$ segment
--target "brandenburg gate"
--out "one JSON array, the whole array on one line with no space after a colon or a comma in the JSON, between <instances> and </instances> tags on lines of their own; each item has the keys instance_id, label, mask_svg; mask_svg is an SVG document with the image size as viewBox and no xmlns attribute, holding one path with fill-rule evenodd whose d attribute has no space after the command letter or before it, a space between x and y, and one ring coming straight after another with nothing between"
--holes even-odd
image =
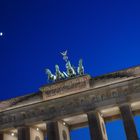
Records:
<instances>
[{"instance_id":1,"label":"brandenburg gate","mask_svg":"<svg viewBox=\"0 0 140 140\"><path fill-rule=\"evenodd\" d=\"M106 129L105 122L110 121L121 118L123 120L123 124L127 139L128 140L138 140L138 136L136 128L133 117L135 115L140 115L140 66L134 67L101 76L96 77L92 78L90 75L84 74L84 70L80 59L77 71L78 71L78 75L74 75L74 69L69 70L72 67L67 59L65 54L63 53L64 58L66 62L67 73L61 73L57 64L56 67L56 75L51 74L51 72L48 68L46 71L50 80L55 80L55 81L41 87L37 92L23 96L18 97L4 101L0 101L0 140L66 140L70 140L70 130L77 129L82 127L89 126L90 138L92 140L108 140ZM63 78L64 75L69 78Z\"/></svg>"}]
</instances>

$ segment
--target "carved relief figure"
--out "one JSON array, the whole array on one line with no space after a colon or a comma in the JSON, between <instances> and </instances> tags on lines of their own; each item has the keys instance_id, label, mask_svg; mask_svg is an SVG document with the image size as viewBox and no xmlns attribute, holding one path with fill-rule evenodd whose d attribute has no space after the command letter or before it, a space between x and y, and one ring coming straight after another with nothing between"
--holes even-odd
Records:
<instances>
[{"instance_id":1,"label":"carved relief figure","mask_svg":"<svg viewBox=\"0 0 140 140\"><path fill-rule=\"evenodd\" d=\"M62 55L65 62L67 62L68 61L67 50L63 52L61 52L61 56Z\"/></svg>"}]
</instances>

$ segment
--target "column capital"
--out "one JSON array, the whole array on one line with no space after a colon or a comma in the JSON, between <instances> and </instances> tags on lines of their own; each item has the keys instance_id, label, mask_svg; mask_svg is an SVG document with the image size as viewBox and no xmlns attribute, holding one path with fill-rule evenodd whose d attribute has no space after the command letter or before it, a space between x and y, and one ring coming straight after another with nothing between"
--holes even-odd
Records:
<instances>
[{"instance_id":1,"label":"column capital","mask_svg":"<svg viewBox=\"0 0 140 140\"><path fill-rule=\"evenodd\" d=\"M28 125L24 124L17 124L19 125L14 125L13 128L17 129L21 127L27 127L25 128L30 127Z\"/></svg>"},{"instance_id":2,"label":"column capital","mask_svg":"<svg viewBox=\"0 0 140 140\"><path fill-rule=\"evenodd\" d=\"M127 106L131 107L131 104L128 102L123 103L119 104L119 107Z\"/></svg>"},{"instance_id":3,"label":"column capital","mask_svg":"<svg viewBox=\"0 0 140 140\"><path fill-rule=\"evenodd\" d=\"M97 114L97 113L101 114L100 110L98 109L97 109L90 111L86 112L86 114Z\"/></svg>"},{"instance_id":4,"label":"column capital","mask_svg":"<svg viewBox=\"0 0 140 140\"><path fill-rule=\"evenodd\" d=\"M102 117L103 117L103 114L98 110L93 110L95 111L90 111L86 113L87 115L94 114L92 115L97 115L98 117L98 115Z\"/></svg>"}]
</instances>

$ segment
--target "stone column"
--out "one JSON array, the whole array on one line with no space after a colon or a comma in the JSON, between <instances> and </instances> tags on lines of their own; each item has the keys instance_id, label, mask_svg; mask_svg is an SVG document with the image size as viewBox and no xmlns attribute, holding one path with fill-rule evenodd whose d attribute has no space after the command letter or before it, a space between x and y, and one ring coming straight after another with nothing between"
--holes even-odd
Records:
<instances>
[{"instance_id":1,"label":"stone column","mask_svg":"<svg viewBox=\"0 0 140 140\"><path fill-rule=\"evenodd\" d=\"M43 132L44 140L47 140L47 131L45 131Z\"/></svg>"},{"instance_id":2,"label":"stone column","mask_svg":"<svg viewBox=\"0 0 140 140\"><path fill-rule=\"evenodd\" d=\"M120 108L121 115L123 120L124 127L126 134L127 140L138 140L138 137L135 125L133 118L133 115L131 109L129 105L121 105Z\"/></svg>"},{"instance_id":3,"label":"stone column","mask_svg":"<svg viewBox=\"0 0 140 140\"><path fill-rule=\"evenodd\" d=\"M25 126L21 127L18 127L18 140L30 140L30 128Z\"/></svg>"},{"instance_id":4,"label":"stone column","mask_svg":"<svg viewBox=\"0 0 140 140\"><path fill-rule=\"evenodd\" d=\"M106 131L104 121L100 114L97 112L89 112L88 114L87 112L89 126L90 132L91 140L107 140L107 138L108 140Z\"/></svg>"},{"instance_id":5,"label":"stone column","mask_svg":"<svg viewBox=\"0 0 140 140\"><path fill-rule=\"evenodd\" d=\"M2 133L0 133L0 140L4 140L4 134Z\"/></svg>"},{"instance_id":6,"label":"stone column","mask_svg":"<svg viewBox=\"0 0 140 140\"><path fill-rule=\"evenodd\" d=\"M51 122L47 122L47 139L50 140L59 140L59 134L58 127L58 123L55 121L49 121Z\"/></svg>"},{"instance_id":7,"label":"stone column","mask_svg":"<svg viewBox=\"0 0 140 140\"><path fill-rule=\"evenodd\" d=\"M62 121L49 121L51 122L47 122L47 140L70 140L69 129L68 125Z\"/></svg>"}]
</instances>

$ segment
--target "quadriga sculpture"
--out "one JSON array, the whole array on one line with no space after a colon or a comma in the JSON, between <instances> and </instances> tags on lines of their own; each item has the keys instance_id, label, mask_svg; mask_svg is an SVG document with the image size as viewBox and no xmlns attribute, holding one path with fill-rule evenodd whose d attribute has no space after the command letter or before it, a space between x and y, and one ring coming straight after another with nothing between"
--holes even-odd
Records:
<instances>
[{"instance_id":1,"label":"quadriga sculpture","mask_svg":"<svg viewBox=\"0 0 140 140\"><path fill-rule=\"evenodd\" d=\"M66 72L61 72L58 65L55 65L55 71L56 69L55 74L55 75L51 73L52 72L48 69L46 69L46 73L48 76L48 80L51 81L55 82L56 81L63 79L74 77L77 75L84 75L84 69L82 59L79 60L79 65L78 63L77 71L75 67L70 64L72 63L68 60L67 51L67 50L61 53L61 56L62 54L64 60L66 63Z\"/></svg>"},{"instance_id":2,"label":"quadriga sculpture","mask_svg":"<svg viewBox=\"0 0 140 140\"><path fill-rule=\"evenodd\" d=\"M82 58L81 60L80 58L77 70L77 72L79 75L83 75L84 74L84 70Z\"/></svg>"},{"instance_id":3,"label":"quadriga sculpture","mask_svg":"<svg viewBox=\"0 0 140 140\"><path fill-rule=\"evenodd\" d=\"M67 73L68 77L72 77L76 76L76 73L74 69L71 65L70 61L69 60L66 64Z\"/></svg>"},{"instance_id":4,"label":"quadriga sculpture","mask_svg":"<svg viewBox=\"0 0 140 140\"><path fill-rule=\"evenodd\" d=\"M46 73L48 76L48 80L51 81L55 81L56 80L56 76L52 74L50 70L48 69L46 69Z\"/></svg>"},{"instance_id":5,"label":"quadriga sculpture","mask_svg":"<svg viewBox=\"0 0 140 140\"><path fill-rule=\"evenodd\" d=\"M57 65L55 65L55 69L56 71L55 76L56 74L56 80L60 80L65 78L65 75L59 70L59 66Z\"/></svg>"}]
</instances>

